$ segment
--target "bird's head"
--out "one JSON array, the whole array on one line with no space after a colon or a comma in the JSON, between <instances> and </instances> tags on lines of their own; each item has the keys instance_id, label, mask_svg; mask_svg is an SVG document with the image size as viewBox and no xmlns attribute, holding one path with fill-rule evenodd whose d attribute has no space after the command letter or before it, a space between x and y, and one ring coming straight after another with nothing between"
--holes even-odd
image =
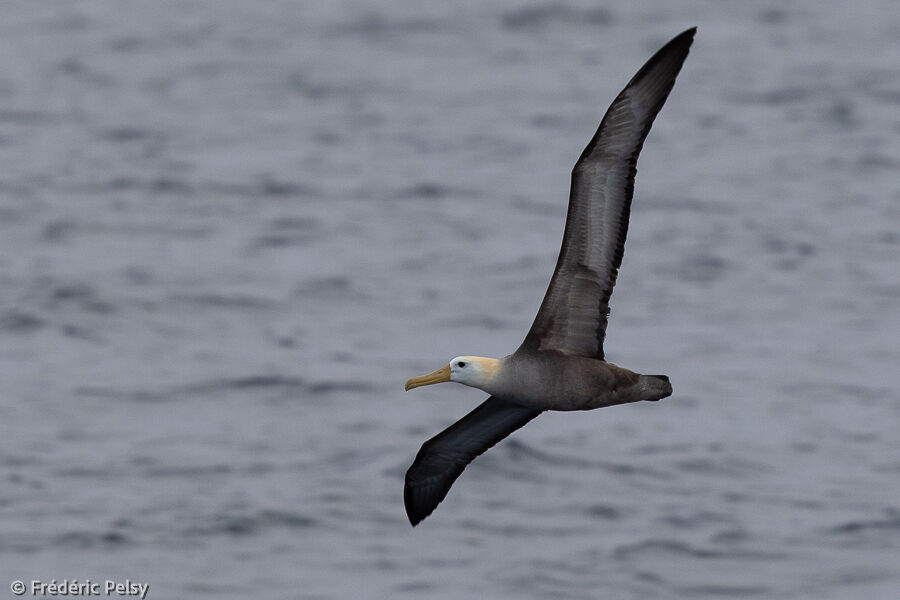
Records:
<instances>
[{"instance_id":1,"label":"bird's head","mask_svg":"<svg viewBox=\"0 0 900 600\"><path fill-rule=\"evenodd\" d=\"M449 364L429 374L409 379L404 386L407 391L417 387L445 382L455 382L484 390L496 376L500 361L497 359L473 356L460 356L451 360Z\"/></svg>"}]
</instances>

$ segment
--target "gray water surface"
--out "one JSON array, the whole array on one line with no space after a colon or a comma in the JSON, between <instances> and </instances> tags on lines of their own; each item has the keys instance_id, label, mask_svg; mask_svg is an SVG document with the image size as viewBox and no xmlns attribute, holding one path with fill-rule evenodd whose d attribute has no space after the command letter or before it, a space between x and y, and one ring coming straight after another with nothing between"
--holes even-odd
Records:
<instances>
[{"instance_id":1,"label":"gray water surface","mask_svg":"<svg viewBox=\"0 0 900 600\"><path fill-rule=\"evenodd\" d=\"M535 598L722 598L897 599L900 591L900 15L894 1L680 2L229 2L13 2L4 4L0 41L0 587L14 580L115 579L150 583L149 599ZM636 371L669 374L676 392L668 400L583 413L544 415L472 464L431 518L410 529L402 505L402 477L422 442L482 402L482 392L450 384L403 393L403 382L462 354L504 356L520 344L549 282L564 223L570 169L614 96L654 50L693 24L700 27L691 55L642 152L625 259L613 299L606 358Z\"/></svg>"}]
</instances>

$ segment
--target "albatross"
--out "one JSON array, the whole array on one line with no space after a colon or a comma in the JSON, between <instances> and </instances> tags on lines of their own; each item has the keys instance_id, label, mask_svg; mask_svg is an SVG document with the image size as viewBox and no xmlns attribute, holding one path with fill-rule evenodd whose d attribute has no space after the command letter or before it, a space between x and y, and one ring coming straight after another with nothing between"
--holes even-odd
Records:
<instances>
[{"instance_id":1,"label":"albatross","mask_svg":"<svg viewBox=\"0 0 900 600\"><path fill-rule=\"evenodd\" d=\"M534 322L519 349L502 359L461 355L434 372L407 380L405 390L443 382L456 382L482 390L491 396L474 410L423 445L405 476L404 502L409 521L414 527L432 513L470 462L545 411L589 410L638 401L657 401L673 394L669 379L666 375L642 375L605 361L603 347L609 312L609 302L623 256L638 156L653 122L666 100L689 51L696 31L696 26L675 37L651 57L612 102L595 133L573 168L567 218L558 262Z\"/></svg>"}]
</instances>

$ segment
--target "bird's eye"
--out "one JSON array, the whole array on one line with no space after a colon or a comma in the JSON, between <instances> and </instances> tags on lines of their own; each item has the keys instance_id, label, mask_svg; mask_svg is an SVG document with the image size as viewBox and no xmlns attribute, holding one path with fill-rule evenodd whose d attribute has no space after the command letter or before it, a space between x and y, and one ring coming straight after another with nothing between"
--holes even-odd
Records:
<instances>
[{"instance_id":1,"label":"bird's eye","mask_svg":"<svg viewBox=\"0 0 900 600\"><path fill-rule=\"evenodd\" d=\"M458 367L463 368L466 366L466 363L462 361L461 361L457 363Z\"/></svg>"}]
</instances>

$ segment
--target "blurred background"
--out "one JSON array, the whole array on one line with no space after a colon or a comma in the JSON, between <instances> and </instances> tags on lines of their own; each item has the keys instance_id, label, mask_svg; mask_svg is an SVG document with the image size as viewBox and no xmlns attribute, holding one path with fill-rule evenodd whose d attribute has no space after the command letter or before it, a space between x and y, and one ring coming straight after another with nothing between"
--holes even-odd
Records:
<instances>
[{"instance_id":1,"label":"blurred background","mask_svg":"<svg viewBox=\"0 0 900 600\"><path fill-rule=\"evenodd\" d=\"M149 598L802 598L900 598L900 177L900 12L893 0L721 2L704 1L239 2L6 2L0 26L0 580L129 579L150 584ZM422 443L482 402L482 392L450 384L403 393L403 382L465 353L501 357L517 348L535 315L555 263L564 223L570 170L610 102L645 60L668 39L694 24L700 27L691 54L641 156L626 254L613 299L606 358L636 371L669 374L676 392L664 402L543 416L472 464L431 518L412 530L402 507L403 474Z\"/></svg>"}]
</instances>

